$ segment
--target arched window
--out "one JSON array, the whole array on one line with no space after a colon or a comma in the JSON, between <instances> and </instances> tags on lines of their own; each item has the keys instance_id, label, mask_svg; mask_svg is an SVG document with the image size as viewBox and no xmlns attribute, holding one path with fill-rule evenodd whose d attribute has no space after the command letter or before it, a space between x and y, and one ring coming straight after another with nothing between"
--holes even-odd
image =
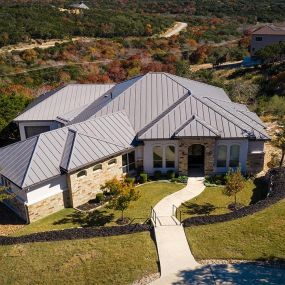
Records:
<instances>
[{"instance_id":1,"label":"arched window","mask_svg":"<svg viewBox=\"0 0 285 285\"><path fill-rule=\"evenodd\" d=\"M83 170L79 172L78 171L77 175L78 179L80 177L87 176L87 171L85 170Z\"/></svg>"},{"instance_id":2,"label":"arched window","mask_svg":"<svg viewBox=\"0 0 285 285\"><path fill-rule=\"evenodd\" d=\"M239 166L240 154L240 146L238 145L231 145L230 150L230 156L229 167L237 167Z\"/></svg>"},{"instance_id":3,"label":"arched window","mask_svg":"<svg viewBox=\"0 0 285 285\"><path fill-rule=\"evenodd\" d=\"M117 159L114 158L108 161L108 165L112 165L117 163Z\"/></svg>"},{"instance_id":4,"label":"arched window","mask_svg":"<svg viewBox=\"0 0 285 285\"><path fill-rule=\"evenodd\" d=\"M169 145L165 147L165 158L166 168L175 168L175 146L171 145Z\"/></svg>"},{"instance_id":5,"label":"arched window","mask_svg":"<svg viewBox=\"0 0 285 285\"><path fill-rule=\"evenodd\" d=\"M227 163L227 146L225 145L219 145L217 148L217 167L226 167Z\"/></svg>"},{"instance_id":6,"label":"arched window","mask_svg":"<svg viewBox=\"0 0 285 285\"><path fill-rule=\"evenodd\" d=\"M163 150L162 146L154 146L153 149L153 168L162 168L163 166Z\"/></svg>"},{"instance_id":7,"label":"arched window","mask_svg":"<svg viewBox=\"0 0 285 285\"><path fill-rule=\"evenodd\" d=\"M97 171L102 170L102 164L98 164L93 167L93 171Z\"/></svg>"}]
</instances>

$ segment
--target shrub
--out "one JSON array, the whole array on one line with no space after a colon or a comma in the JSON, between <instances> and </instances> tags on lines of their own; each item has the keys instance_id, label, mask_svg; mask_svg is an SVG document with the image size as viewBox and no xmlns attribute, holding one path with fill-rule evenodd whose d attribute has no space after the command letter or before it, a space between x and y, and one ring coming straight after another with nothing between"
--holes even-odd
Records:
<instances>
[{"instance_id":1,"label":"shrub","mask_svg":"<svg viewBox=\"0 0 285 285\"><path fill-rule=\"evenodd\" d=\"M171 170L167 171L167 177L168 179L172 179L175 178L175 171Z\"/></svg>"},{"instance_id":2,"label":"shrub","mask_svg":"<svg viewBox=\"0 0 285 285\"><path fill-rule=\"evenodd\" d=\"M160 170L158 170L154 172L154 178L157 180L161 179L162 174Z\"/></svg>"},{"instance_id":3,"label":"shrub","mask_svg":"<svg viewBox=\"0 0 285 285\"><path fill-rule=\"evenodd\" d=\"M214 186L216 186L225 185L226 181L224 173L219 175L207 176L206 175L204 184L209 187Z\"/></svg>"},{"instance_id":4,"label":"shrub","mask_svg":"<svg viewBox=\"0 0 285 285\"><path fill-rule=\"evenodd\" d=\"M142 183L146 183L148 179L148 175L146 173L142 173L141 172L140 177Z\"/></svg>"},{"instance_id":5,"label":"shrub","mask_svg":"<svg viewBox=\"0 0 285 285\"><path fill-rule=\"evenodd\" d=\"M96 196L96 201L97 203L101 203L104 199L104 194L102 193L98 193Z\"/></svg>"},{"instance_id":6,"label":"shrub","mask_svg":"<svg viewBox=\"0 0 285 285\"><path fill-rule=\"evenodd\" d=\"M134 184L136 179L133 177L125 177L124 182L127 184L133 185Z\"/></svg>"},{"instance_id":7,"label":"shrub","mask_svg":"<svg viewBox=\"0 0 285 285\"><path fill-rule=\"evenodd\" d=\"M188 178L187 176L180 176L176 178L172 178L171 181L171 182L175 182L187 184Z\"/></svg>"}]
</instances>

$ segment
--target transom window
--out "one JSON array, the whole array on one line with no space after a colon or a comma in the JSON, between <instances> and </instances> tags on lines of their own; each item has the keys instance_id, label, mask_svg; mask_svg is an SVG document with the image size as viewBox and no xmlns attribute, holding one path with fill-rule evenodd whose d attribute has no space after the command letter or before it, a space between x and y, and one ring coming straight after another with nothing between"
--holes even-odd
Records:
<instances>
[{"instance_id":1,"label":"transom window","mask_svg":"<svg viewBox=\"0 0 285 285\"><path fill-rule=\"evenodd\" d=\"M102 170L102 164L98 164L94 166L93 171L98 171Z\"/></svg>"},{"instance_id":2,"label":"transom window","mask_svg":"<svg viewBox=\"0 0 285 285\"><path fill-rule=\"evenodd\" d=\"M175 146L170 145L165 147L165 158L166 168L174 168L175 166Z\"/></svg>"},{"instance_id":3,"label":"transom window","mask_svg":"<svg viewBox=\"0 0 285 285\"><path fill-rule=\"evenodd\" d=\"M117 163L117 159L114 158L108 161L108 165L112 165Z\"/></svg>"},{"instance_id":4,"label":"transom window","mask_svg":"<svg viewBox=\"0 0 285 285\"><path fill-rule=\"evenodd\" d=\"M135 151L132 151L132 152L122 155L122 159L123 173L127 173L131 172L135 170Z\"/></svg>"},{"instance_id":5,"label":"transom window","mask_svg":"<svg viewBox=\"0 0 285 285\"><path fill-rule=\"evenodd\" d=\"M260 36L257 36L256 39L256 41L262 41L264 39Z\"/></svg>"},{"instance_id":6,"label":"transom window","mask_svg":"<svg viewBox=\"0 0 285 285\"><path fill-rule=\"evenodd\" d=\"M219 145L217 148L217 167L226 167L227 165L227 146L225 145Z\"/></svg>"},{"instance_id":7,"label":"transom window","mask_svg":"<svg viewBox=\"0 0 285 285\"><path fill-rule=\"evenodd\" d=\"M77 172L77 177L79 178L80 177L87 176L87 171L85 170L80 171L78 174Z\"/></svg>"},{"instance_id":8,"label":"transom window","mask_svg":"<svg viewBox=\"0 0 285 285\"><path fill-rule=\"evenodd\" d=\"M153 168L162 168L163 166L163 150L162 146L154 146L153 149Z\"/></svg>"},{"instance_id":9,"label":"transom window","mask_svg":"<svg viewBox=\"0 0 285 285\"><path fill-rule=\"evenodd\" d=\"M231 145L230 150L230 156L229 167L238 167L239 165L240 150L240 146L238 145Z\"/></svg>"}]
</instances>

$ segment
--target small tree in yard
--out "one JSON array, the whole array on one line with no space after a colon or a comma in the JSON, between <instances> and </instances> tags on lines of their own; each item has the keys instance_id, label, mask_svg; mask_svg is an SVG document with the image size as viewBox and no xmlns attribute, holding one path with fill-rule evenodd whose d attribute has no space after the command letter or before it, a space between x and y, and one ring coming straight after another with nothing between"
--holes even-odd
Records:
<instances>
[{"instance_id":1,"label":"small tree in yard","mask_svg":"<svg viewBox=\"0 0 285 285\"><path fill-rule=\"evenodd\" d=\"M273 144L281 150L281 157L279 165L280 169L281 168L283 164L285 155L285 121L284 121L279 124L279 130L276 132L275 137L273 141Z\"/></svg>"},{"instance_id":2,"label":"small tree in yard","mask_svg":"<svg viewBox=\"0 0 285 285\"><path fill-rule=\"evenodd\" d=\"M137 200L139 197L139 193L134 187L133 183L129 183L125 181L119 181L119 180L115 178L111 180L106 182L104 186L101 187L102 191L103 190L109 189L109 191L112 191L112 198L109 203L108 208L116 210L121 211L121 216L119 220L118 218L118 222L123 224L127 222L127 220L124 216L125 211L129 206L131 202Z\"/></svg>"},{"instance_id":3,"label":"small tree in yard","mask_svg":"<svg viewBox=\"0 0 285 285\"><path fill-rule=\"evenodd\" d=\"M228 196L234 196L234 205L236 208L237 203L236 198L237 193L243 190L245 186L245 183L244 178L241 173L240 169L239 167L236 171L232 170L229 171L226 176L226 183L224 191L224 194Z\"/></svg>"}]
</instances>

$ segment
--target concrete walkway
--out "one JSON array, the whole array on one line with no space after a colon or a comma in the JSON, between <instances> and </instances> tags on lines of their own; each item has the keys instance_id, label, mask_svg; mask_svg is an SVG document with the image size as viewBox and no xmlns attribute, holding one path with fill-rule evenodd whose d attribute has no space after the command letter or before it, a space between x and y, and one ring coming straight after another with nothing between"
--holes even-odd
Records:
<instances>
[{"instance_id":1,"label":"concrete walkway","mask_svg":"<svg viewBox=\"0 0 285 285\"><path fill-rule=\"evenodd\" d=\"M163 284L163 285L172 284L172 282L177 280L177 278L181 272L196 269L199 265L195 260L190 250L185 234L183 226L180 223L175 217L174 213L175 207L179 207L183 203L193 198L201 193L205 188L203 182L204 178L198 177L188 179L187 186L181 190L170 195L161 200L154 208L156 215L155 222L156 220L155 235L160 265L161 278L150 284L156 285Z\"/></svg>"}]
</instances>

